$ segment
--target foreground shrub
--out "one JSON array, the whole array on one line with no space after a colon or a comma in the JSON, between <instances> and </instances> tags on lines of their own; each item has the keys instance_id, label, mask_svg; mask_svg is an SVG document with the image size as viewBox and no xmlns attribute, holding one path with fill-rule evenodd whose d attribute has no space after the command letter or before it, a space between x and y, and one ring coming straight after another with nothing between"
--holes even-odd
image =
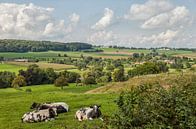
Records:
<instances>
[{"instance_id":1,"label":"foreground shrub","mask_svg":"<svg viewBox=\"0 0 196 129\"><path fill-rule=\"evenodd\" d=\"M114 117L111 122L112 126L115 128L124 129L128 129L132 128L136 129L147 128L159 129L158 128L186 129L184 128L193 129L196 127L196 75L186 77L184 76L178 78L171 88L166 89L158 84L152 85L147 84L139 86L133 89L129 92L122 92L118 99L117 103L119 110Z\"/></svg>"}]
</instances>

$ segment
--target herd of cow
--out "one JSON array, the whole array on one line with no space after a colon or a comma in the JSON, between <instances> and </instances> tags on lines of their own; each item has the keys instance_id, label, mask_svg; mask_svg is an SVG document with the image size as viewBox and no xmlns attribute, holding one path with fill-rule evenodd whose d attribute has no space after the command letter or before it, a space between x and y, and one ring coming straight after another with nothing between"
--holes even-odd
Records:
<instances>
[{"instance_id":1,"label":"herd of cow","mask_svg":"<svg viewBox=\"0 0 196 129\"><path fill-rule=\"evenodd\" d=\"M66 103L62 102L49 103L45 103L39 104L41 103L36 103L34 102L31 106L30 108L35 110L34 111L26 113L25 113L21 119L22 122L27 122L29 123L47 121L54 120L56 116L58 116L59 113L64 113L69 111L69 107ZM82 108L77 111L76 110L75 118L79 120L79 121L88 120L93 120L95 118L100 118L102 121L101 115L100 106L96 105L93 105L93 106Z\"/></svg>"}]
</instances>

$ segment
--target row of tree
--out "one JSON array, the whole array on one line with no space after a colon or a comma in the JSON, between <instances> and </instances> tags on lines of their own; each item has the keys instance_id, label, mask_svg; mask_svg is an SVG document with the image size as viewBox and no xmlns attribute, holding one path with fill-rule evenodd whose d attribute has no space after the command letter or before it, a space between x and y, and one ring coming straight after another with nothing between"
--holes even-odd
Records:
<instances>
[{"instance_id":1,"label":"row of tree","mask_svg":"<svg viewBox=\"0 0 196 129\"><path fill-rule=\"evenodd\" d=\"M57 86L61 85L62 87L64 83L76 83L80 82L80 75L77 73L73 72L63 71L59 73L55 72L54 69L50 68L44 69L39 68L39 66L37 65L31 65L26 69L28 70L20 70L18 75L16 77L15 73L4 71L5 72L0 72L0 88L15 87L15 88L23 86L37 85L44 84L54 84L54 82ZM60 77L61 80L62 78L63 83L61 84L58 82Z\"/></svg>"},{"instance_id":2,"label":"row of tree","mask_svg":"<svg viewBox=\"0 0 196 129\"><path fill-rule=\"evenodd\" d=\"M0 52L33 52L39 52L52 50L55 51L79 51L88 49L92 49L92 45L85 43L76 42L68 43L53 42L49 41L40 41L22 40L6 39L2 39L1 41L0 39Z\"/></svg>"}]
</instances>

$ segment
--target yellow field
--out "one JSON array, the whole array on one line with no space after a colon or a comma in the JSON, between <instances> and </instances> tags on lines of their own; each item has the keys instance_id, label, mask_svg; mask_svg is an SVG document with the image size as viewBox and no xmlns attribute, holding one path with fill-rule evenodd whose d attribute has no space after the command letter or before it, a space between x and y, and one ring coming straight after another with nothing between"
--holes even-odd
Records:
<instances>
[{"instance_id":1,"label":"yellow field","mask_svg":"<svg viewBox=\"0 0 196 129\"><path fill-rule=\"evenodd\" d=\"M175 55L178 57L183 57L196 58L196 53L191 53L193 54L183 54Z\"/></svg>"}]
</instances>

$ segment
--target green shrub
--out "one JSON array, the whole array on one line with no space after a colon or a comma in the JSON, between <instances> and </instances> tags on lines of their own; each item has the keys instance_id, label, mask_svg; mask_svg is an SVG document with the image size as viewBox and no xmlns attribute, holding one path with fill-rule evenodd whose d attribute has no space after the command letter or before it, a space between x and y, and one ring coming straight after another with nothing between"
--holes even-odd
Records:
<instances>
[{"instance_id":1,"label":"green shrub","mask_svg":"<svg viewBox=\"0 0 196 129\"><path fill-rule=\"evenodd\" d=\"M150 85L152 84L145 84L132 89L132 91L128 92L122 92L118 99L117 103L119 110L112 119L111 123L114 128L125 129L131 129L129 128L140 129L144 128L155 129L161 128L166 129L166 128L177 129L194 129L196 126L196 75L189 76L184 76L180 77L174 82L172 87L167 89L164 88L158 84Z\"/></svg>"},{"instance_id":2,"label":"green shrub","mask_svg":"<svg viewBox=\"0 0 196 129\"><path fill-rule=\"evenodd\" d=\"M32 92L31 88L26 88L25 92L30 93Z\"/></svg>"}]
</instances>

